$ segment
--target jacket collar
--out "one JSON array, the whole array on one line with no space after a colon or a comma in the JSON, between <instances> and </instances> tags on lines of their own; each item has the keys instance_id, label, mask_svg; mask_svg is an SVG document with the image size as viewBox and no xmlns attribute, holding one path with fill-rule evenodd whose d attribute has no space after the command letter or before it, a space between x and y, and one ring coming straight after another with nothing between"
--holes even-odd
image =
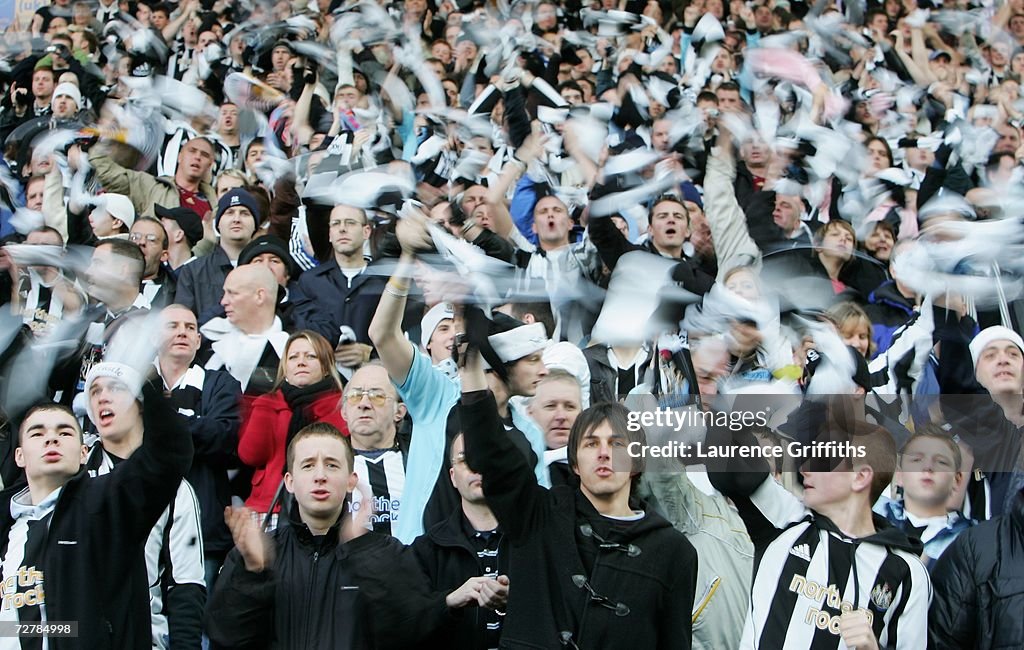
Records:
<instances>
[{"instance_id":1,"label":"jacket collar","mask_svg":"<svg viewBox=\"0 0 1024 650\"><path fill-rule=\"evenodd\" d=\"M913 313L913 304L906 298L900 294L893 280L887 280L870 294L868 298L868 303L883 304L900 309L904 311L909 315Z\"/></svg>"},{"instance_id":2,"label":"jacket collar","mask_svg":"<svg viewBox=\"0 0 1024 650\"><path fill-rule=\"evenodd\" d=\"M432 526L428 531L429 538L440 546L462 548L472 553L475 551L466 536L464 528L464 515L461 506L453 509L452 513L445 519ZM502 531L499 525L498 532Z\"/></svg>"},{"instance_id":3,"label":"jacket collar","mask_svg":"<svg viewBox=\"0 0 1024 650\"><path fill-rule=\"evenodd\" d=\"M347 499L342 509L342 514L325 535L321 536L315 536L301 518L297 502L293 498L288 509L288 522L300 542L309 546L317 546L321 549L336 547L340 540L340 530L345 510L348 506Z\"/></svg>"}]
</instances>

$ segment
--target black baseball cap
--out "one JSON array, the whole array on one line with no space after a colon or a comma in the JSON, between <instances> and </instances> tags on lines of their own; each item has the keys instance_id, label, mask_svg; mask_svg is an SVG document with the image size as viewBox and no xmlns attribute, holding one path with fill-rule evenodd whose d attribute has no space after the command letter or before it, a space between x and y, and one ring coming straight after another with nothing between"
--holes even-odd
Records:
<instances>
[{"instance_id":1,"label":"black baseball cap","mask_svg":"<svg viewBox=\"0 0 1024 650\"><path fill-rule=\"evenodd\" d=\"M195 246L200 241L204 238L204 230L201 218L195 212L190 209L181 207L169 208L159 205L155 205L154 209L156 217L160 219L169 219L175 221L184 232L186 238L191 246Z\"/></svg>"}]
</instances>

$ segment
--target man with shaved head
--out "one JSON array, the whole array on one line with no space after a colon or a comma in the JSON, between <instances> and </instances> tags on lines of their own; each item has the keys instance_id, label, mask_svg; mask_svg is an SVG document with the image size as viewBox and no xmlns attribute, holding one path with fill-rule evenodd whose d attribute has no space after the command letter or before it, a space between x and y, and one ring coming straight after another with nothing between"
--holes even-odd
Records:
<instances>
[{"instance_id":1,"label":"man with shaved head","mask_svg":"<svg viewBox=\"0 0 1024 650\"><path fill-rule=\"evenodd\" d=\"M244 393L250 400L273 389L279 361L288 337L275 313L278 281L267 267L258 265L242 265L229 273L224 283L221 304L224 308L226 317L213 318L199 329L205 340L209 342L208 359L205 364L206 369L226 369L240 383Z\"/></svg>"}]
</instances>

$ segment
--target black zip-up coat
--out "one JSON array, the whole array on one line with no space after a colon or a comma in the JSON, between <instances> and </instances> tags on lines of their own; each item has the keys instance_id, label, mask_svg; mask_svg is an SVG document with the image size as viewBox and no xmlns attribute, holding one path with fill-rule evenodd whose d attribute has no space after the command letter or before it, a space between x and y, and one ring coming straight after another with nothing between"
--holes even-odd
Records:
<instances>
[{"instance_id":1,"label":"black zip-up coat","mask_svg":"<svg viewBox=\"0 0 1024 650\"><path fill-rule=\"evenodd\" d=\"M462 419L468 463L484 477L484 494L510 542L511 557L508 612L503 628L500 648L576 648L590 650L637 648L689 649L692 641L691 617L696 585L697 555L692 545L665 519L650 511L636 522L615 522L599 514L579 489L562 487L546 490L537 485L533 468L516 452L504 431L493 396L486 390L463 395ZM608 542L599 547L597 535Z\"/></svg>"},{"instance_id":2,"label":"black zip-up coat","mask_svg":"<svg viewBox=\"0 0 1024 650\"><path fill-rule=\"evenodd\" d=\"M49 621L78 621L78 638L50 638L50 650L93 649L150 649L152 640L148 581L144 556L145 543L155 523L174 498L192 459L192 442L185 425L156 388L148 384L143 388L145 433L142 446L113 473L92 479L84 469L64 484L50 521L43 562L46 616ZM23 486L16 486L0 493L0 538L6 558L8 536L14 521L10 513L10 500Z\"/></svg>"},{"instance_id":3,"label":"black zip-up coat","mask_svg":"<svg viewBox=\"0 0 1024 650\"><path fill-rule=\"evenodd\" d=\"M1002 516L963 532L939 559L932 574L934 595L929 614L929 647L939 650L1014 648L1024 647L1024 527L1024 493L1018 492L1012 509Z\"/></svg>"},{"instance_id":4,"label":"black zip-up coat","mask_svg":"<svg viewBox=\"0 0 1024 650\"><path fill-rule=\"evenodd\" d=\"M484 575L486 571L464 529L462 508L458 506L447 519L439 522L413 542L412 549L429 578L440 606L445 606L444 602L447 595L464 584L469 578ZM452 612L444 624L430 639L424 647L443 648L452 650L487 649L485 623L480 618L481 608L472 605ZM507 540L503 535L498 546L497 566L492 567L500 575L508 575L509 553Z\"/></svg>"},{"instance_id":5,"label":"black zip-up coat","mask_svg":"<svg viewBox=\"0 0 1024 650\"><path fill-rule=\"evenodd\" d=\"M281 521L273 536L276 549L272 568L259 573L249 572L236 548L230 552L220 574L206 612L206 630L215 647L236 649L347 650L378 648L406 649L414 646L446 617L448 608L431 597L426 579L414 558L395 538L370 532L344 544L339 544L339 523L324 536L314 536L298 516L297 507L290 508L288 521Z\"/></svg>"}]
</instances>

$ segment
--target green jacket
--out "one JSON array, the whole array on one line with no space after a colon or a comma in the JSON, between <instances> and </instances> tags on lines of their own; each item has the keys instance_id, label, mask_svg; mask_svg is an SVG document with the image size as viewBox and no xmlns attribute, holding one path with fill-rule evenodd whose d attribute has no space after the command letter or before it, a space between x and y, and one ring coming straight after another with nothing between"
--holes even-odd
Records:
<instances>
[{"instance_id":1,"label":"green jacket","mask_svg":"<svg viewBox=\"0 0 1024 650\"><path fill-rule=\"evenodd\" d=\"M170 208L180 207L180 196L173 177L156 177L148 173L128 169L115 162L106 152L93 149L89 155L89 161L95 170L97 178L106 191L124 194L130 198L138 216L155 216L154 205L160 205ZM211 209L216 210L216 191L209 183L203 182L198 189L211 203Z\"/></svg>"},{"instance_id":2,"label":"green jacket","mask_svg":"<svg viewBox=\"0 0 1024 650\"><path fill-rule=\"evenodd\" d=\"M137 216L146 216L155 217L154 205L159 205L169 208L180 207L180 194L172 177L156 177L148 173L128 169L115 162L105 151L94 149L89 153L89 161L96 173L96 177L106 191L123 194L129 197L133 204ZM203 239L191 249L196 258L209 254L215 247L217 242ZM198 190L211 202L211 210L216 211L216 191L210 183L202 182Z\"/></svg>"}]
</instances>

